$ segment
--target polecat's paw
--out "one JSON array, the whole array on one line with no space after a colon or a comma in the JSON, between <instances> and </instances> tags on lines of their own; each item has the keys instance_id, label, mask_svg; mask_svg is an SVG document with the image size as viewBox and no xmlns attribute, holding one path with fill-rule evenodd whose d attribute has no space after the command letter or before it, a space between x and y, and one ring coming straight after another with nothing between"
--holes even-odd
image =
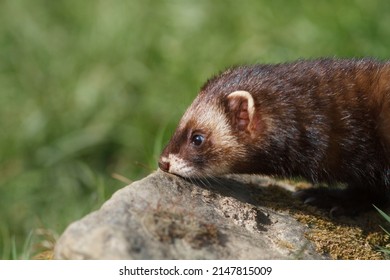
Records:
<instances>
[{"instance_id":1,"label":"polecat's paw","mask_svg":"<svg viewBox=\"0 0 390 280\"><path fill-rule=\"evenodd\" d=\"M360 212L365 211L372 209L372 199L358 189L335 189L329 188L322 187L318 188L312 188L298 191L293 195L303 201L306 204L312 205L324 209L328 209L330 216L334 217L343 215L352 216L356 215Z\"/></svg>"}]
</instances>

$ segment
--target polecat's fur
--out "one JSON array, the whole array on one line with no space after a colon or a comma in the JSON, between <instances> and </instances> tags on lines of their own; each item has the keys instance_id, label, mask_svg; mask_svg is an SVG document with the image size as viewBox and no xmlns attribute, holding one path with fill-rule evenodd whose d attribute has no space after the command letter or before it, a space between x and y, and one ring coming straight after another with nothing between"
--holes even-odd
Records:
<instances>
[{"instance_id":1,"label":"polecat's fur","mask_svg":"<svg viewBox=\"0 0 390 280\"><path fill-rule=\"evenodd\" d=\"M228 173L246 173L285 176L301 176L313 182L343 183L349 186L343 191L326 188L313 188L298 194L306 201L325 208L342 209L346 212L353 212L368 207L373 203L381 204L390 193L390 62L380 62L369 59L352 60L346 59L321 59L317 60L271 65L259 65L234 67L207 81L192 104L187 110L180 122L176 131L160 157L159 166L162 170L185 177L210 177Z\"/></svg>"}]
</instances>

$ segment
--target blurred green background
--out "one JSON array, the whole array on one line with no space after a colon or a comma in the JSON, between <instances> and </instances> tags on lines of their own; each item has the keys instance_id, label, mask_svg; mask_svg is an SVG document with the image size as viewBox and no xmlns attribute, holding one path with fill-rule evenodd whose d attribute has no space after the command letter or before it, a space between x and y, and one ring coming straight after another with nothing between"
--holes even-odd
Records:
<instances>
[{"instance_id":1,"label":"blurred green background","mask_svg":"<svg viewBox=\"0 0 390 280\"><path fill-rule=\"evenodd\" d=\"M48 241L60 234L68 224L100 206L116 190L126 185L127 180L132 181L142 178L154 170L159 152L173 131L182 113L195 96L202 83L210 76L233 64L282 62L300 58L331 57L357 57L368 56L383 59L390 57L390 0L268 1L203 0L139 1L102 1L1 0L0 5L0 258L31 258L38 249L35 244L46 246Z\"/></svg>"}]
</instances>

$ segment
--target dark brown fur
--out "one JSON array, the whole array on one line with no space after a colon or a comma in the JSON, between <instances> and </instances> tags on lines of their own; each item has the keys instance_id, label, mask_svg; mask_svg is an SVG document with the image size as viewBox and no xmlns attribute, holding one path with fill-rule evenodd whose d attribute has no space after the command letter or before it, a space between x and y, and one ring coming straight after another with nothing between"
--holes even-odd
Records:
<instances>
[{"instance_id":1,"label":"dark brown fur","mask_svg":"<svg viewBox=\"0 0 390 280\"><path fill-rule=\"evenodd\" d=\"M211 79L203 86L199 95L187 112L186 123L182 123L163 153L162 157L173 153L195 167L199 175L207 176L220 175L212 172L201 173L208 165L230 160L223 173L249 173L290 177L301 176L315 183L322 182L330 184L343 183L349 186L344 190L321 188L314 188L297 194L304 200L320 207L340 210L349 213L370 207L372 203L380 205L385 202L390 190L390 63L366 59L357 60L341 59L323 59L271 65L259 65L234 67ZM232 134L242 146L239 155L235 156L234 147L220 147L221 143L213 142L207 127L195 128L207 136L203 147L193 147L191 140L194 134L192 126L196 116L191 116L191 112L200 112L203 105L205 111L210 106L226 114ZM249 92L253 98L255 111L252 122L248 123L247 103L242 103L240 97L231 102L226 96L237 90ZM160 161L160 168L168 172L167 163ZM244 124L249 124L247 129L241 129ZM218 156L212 151L218 151Z\"/></svg>"}]
</instances>

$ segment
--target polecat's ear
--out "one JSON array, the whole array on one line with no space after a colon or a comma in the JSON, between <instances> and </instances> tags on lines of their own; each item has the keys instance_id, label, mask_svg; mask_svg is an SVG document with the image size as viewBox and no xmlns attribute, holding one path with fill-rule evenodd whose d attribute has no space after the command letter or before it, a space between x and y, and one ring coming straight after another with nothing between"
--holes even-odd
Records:
<instances>
[{"instance_id":1,"label":"polecat's ear","mask_svg":"<svg viewBox=\"0 0 390 280\"><path fill-rule=\"evenodd\" d=\"M254 101L252 96L249 92L245 91L235 91L227 95L227 103L228 109L231 114L231 118L233 126L239 131L248 131L250 134L254 128L253 124L253 120L255 111Z\"/></svg>"}]
</instances>

